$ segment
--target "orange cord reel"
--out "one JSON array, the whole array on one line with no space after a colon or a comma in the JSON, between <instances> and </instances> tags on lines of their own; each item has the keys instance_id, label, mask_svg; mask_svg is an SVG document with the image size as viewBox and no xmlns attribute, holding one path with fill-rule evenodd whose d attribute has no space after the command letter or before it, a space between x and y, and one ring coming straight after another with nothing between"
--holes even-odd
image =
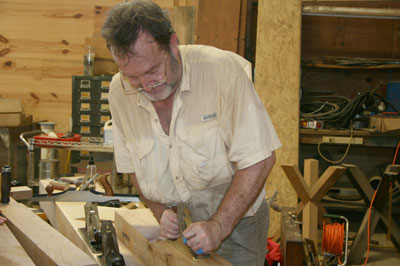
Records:
<instances>
[{"instance_id":1,"label":"orange cord reel","mask_svg":"<svg viewBox=\"0 0 400 266\"><path fill-rule=\"evenodd\" d=\"M324 217L331 218L335 220L342 220L342 223L336 222L331 223L333 224L326 224L324 219L323 225L322 252L324 256L332 257L336 256L338 260L339 265L346 265L347 261L348 247L349 223L347 218L343 216L328 214L324 214ZM341 259L344 252L344 261L341 263Z\"/></svg>"}]
</instances>

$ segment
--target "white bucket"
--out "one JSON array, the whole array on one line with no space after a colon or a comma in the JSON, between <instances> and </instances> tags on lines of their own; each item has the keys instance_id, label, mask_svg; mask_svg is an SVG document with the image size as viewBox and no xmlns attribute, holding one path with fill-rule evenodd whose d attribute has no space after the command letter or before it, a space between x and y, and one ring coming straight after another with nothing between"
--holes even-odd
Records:
<instances>
[{"instance_id":1,"label":"white bucket","mask_svg":"<svg viewBox=\"0 0 400 266\"><path fill-rule=\"evenodd\" d=\"M104 126L104 143L107 144L113 144L112 126L112 120L110 120L106 122Z\"/></svg>"}]
</instances>

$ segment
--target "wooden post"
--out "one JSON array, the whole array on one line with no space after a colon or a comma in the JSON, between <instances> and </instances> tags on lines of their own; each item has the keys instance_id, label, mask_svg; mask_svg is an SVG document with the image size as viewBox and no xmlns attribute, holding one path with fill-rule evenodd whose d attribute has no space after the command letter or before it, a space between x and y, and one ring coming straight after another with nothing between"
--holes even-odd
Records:
<instances>
[{"instance_id":1,"label":"wooden post","mask_svg":"<svg viewBox=\"0 0 400 266\"><path fill-rule=\"evenodd\" d=\"M318 244L318 206L314 202L310 201L305 206L303 210L303 238L311 239L316 247ZM307 159L304 163L304 178L306 182L309 187L313 187L316 182L317 182L318 178L318 172L319 168L318 165L318 160L312 159Z\"/></svg>"}]
</instances>

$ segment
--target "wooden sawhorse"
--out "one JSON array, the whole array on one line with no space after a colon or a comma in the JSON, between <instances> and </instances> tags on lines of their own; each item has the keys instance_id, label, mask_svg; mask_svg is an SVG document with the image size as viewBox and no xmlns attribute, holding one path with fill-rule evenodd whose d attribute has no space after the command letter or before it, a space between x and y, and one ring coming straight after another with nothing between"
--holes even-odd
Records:
<instances>
[{"instance_id":1,"label":"wooden sawhorse","mask_svg":"<svg viewBox=\"0 0 400 266\"><path fill-rule=\"evenodd\" d=\"M385 175L380 183L376 194L375 199L371 213L370 224L370 235L371 237L379 221L383 229L387 232L388 228L388 209L386 206L386 202L390 184L390 178L385 171ZM365 215L354 240L351 246L348 258L348 264L362 264L364 255L367 248L368 232L368 223L369 209ZM342 164L347 168L346 172L353 184L364 200L367 206L369 207L374 194L374 190L358 166L347 164ZM398 225L395 222L391 224L391 240L399 252L400 250L400 230Z\"/></svg>"},{"instance_id":2,"label":"wooden sawhorse","mask_svg":"<svg viewBox=\"0 0 400 266\"><path fill-rule=\"evenodd\" d=\"M342 175L345 172L346 168L341 166L329 166L320 178L318 178L318 170L319 172L318 160L312 159L306 159L304 162L304 178L296 165L281 165L281 166L293 187L296 191L301 201L297 206L296 211L297 215L301 212L303 212L303 237L312 240L316 246L318 244L318 223L322 223L323 215L326 211L321 202L320 202L323 197Z\"/></svg>"}]
</instances>

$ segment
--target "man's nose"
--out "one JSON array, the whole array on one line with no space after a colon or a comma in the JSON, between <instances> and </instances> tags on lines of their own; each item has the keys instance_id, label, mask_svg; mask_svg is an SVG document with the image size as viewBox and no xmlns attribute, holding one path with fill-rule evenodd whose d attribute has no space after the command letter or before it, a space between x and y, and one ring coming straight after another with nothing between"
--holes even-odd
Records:
<instances>
[{"instance_id":1,"label":"man's nose","mask_svg":"<svg viewBox=\"0 0 400 266\"><path fill-rule=\"evenodd\" d=\"M134 87L139 88L141 88L148 92L151 91L152 87L151 88L152 81L149 79L145 77L140 77L135 80L136 81L131 81L131 85Z\"/></svg>"}]
</instances>

